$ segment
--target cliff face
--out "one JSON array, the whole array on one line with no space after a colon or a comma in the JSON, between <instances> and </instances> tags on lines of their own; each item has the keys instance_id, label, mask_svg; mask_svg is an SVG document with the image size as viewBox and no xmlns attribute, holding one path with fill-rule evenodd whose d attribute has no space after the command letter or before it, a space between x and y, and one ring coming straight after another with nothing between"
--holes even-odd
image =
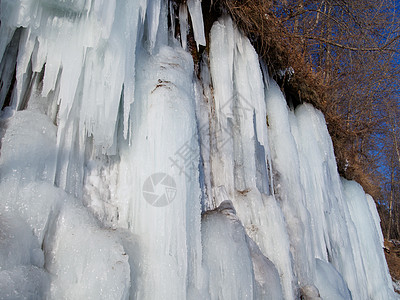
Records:
<instances>
[{"instance_id":1,"label":"cliff face","mask_svg":"<svg viewBox=\"0 0 400 300\"><path fill-rule=\"evenodd\" d=\"M190 30L197 47L206 43L200 0L192 0L180 5L163 1L48 1L9 1L0 2L1 111L0 252L0 298L61 299L298 299L301 295L307 299L391 299L395 296L383 253L383 240L374 201L358 184L339 178L332 146L323 115L307 103L291 109L247 38L238 31L229 17L221 17L211 28L208 47L195 66L185 39Z\"/></svg>"}]
</instances>

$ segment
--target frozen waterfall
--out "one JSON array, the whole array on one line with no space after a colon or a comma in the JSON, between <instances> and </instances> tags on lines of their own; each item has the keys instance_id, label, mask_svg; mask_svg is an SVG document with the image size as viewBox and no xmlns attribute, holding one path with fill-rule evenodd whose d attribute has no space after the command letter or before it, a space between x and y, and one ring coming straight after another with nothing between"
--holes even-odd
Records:
<instances>
[{"instance_id":1,"label":"frozen waterfall","mask_svg":"<svg viewBox=\"0 0 400 300\"><path fill-rule=\"evenodd\" d=\"M279 87L272 79L248 39L241 34L228 16L222 16L207 33L204 29L201 0L174 1L156 0L0 0L0 102L2 109L0 115L0 299L300 299L396 299L382 248L383 240L373 199L358 184L339 177L331 140L322 113L307 103L290 109ZM191 51L204 49L200 61L194 63Z\"/></svg>"}]
</instances>

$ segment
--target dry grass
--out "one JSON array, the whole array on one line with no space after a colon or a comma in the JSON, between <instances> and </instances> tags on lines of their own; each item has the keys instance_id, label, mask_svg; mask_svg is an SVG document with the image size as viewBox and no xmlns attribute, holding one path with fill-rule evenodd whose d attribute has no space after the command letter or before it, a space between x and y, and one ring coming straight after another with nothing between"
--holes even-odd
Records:
<instances>
[{"instance_id":1,"label":"dry grass","mask_svg":"<svg viewBox=\"0 0 400 300\"><path fill-rule=\"evenodd\" d=\"M388 266L391 277L395 280L398 281L400 280L400 250L399 248L394 246L392 243L385 240L384 243L385 247L389 250L389 252L385 251L385 256ZM400 291L395 291L399 294Z\"/></svg>"},{"instance_id":2,"label":"dry grass","mask_svg":"<svg viewBox=\"0 0 400 300\"><path fill-rule=\"evenodd\" d=\"M335 88L324 83L324 69L315 70L307 59L309 55L305 41L300 37L288 31L278 18L274 14L272 9L274 4L272 0L202 0L207 45L209 45L209 33L214 22L224 13L228 13L238 27L250 40L258 53L267 64L269 73L279 84L288 101L295 106L304 102L308 102L323 112L333 142L338 168L340 175L348 179L357 181L364 187L365 191L377 199L380 193L378 180L370 170L372 169L368 161L361 160L357 147L357 134L346 128L346 121L332 103L330 96ZM196 66L200 59L202 50L209 51L208 46L198 52L193 37L193 33L189 32L189 46ZM288 78L281 75L281 71L289 68L293 68L294 74ZM178 4L187 0L174 0Z\"/></svg>"},{"instance_id":3,"label":"dry grass","mask_svg":"<svg viewBox=\"0 0 400 300\"><path fill-rule=\"evenodd\" d=\"M269 0L250 0L245 1L235 0L218 0L213 2L213 8L228 13L243 33L248 37L259 54L267 64L271 75L278 83L288 99L295 105L305 102L311 103L323 112L332 138L339 172L345 178L358 181L368 193L377 198L380 192L377 178L372 173L365 171L371 169L367 162L360 160L356 147L357 135L345 128L345 118L334 109L329 97L331 87L327 86L323 81L323 70L314 71L307 59L306 45L301 39L288 31L272 11L273 2ZM290 67L294 69L294 75L288 79L281 76L279 72Z\"/></svg>"}]
</instances>

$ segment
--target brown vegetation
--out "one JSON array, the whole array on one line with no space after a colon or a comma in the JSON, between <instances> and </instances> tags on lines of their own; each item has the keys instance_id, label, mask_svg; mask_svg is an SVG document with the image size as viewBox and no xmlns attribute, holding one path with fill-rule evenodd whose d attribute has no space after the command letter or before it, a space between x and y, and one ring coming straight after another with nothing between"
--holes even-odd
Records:
<instances>
[{"instance_id":1,"label":"brown vegetation","mask_svg":"<svg viewBox=\"0 0 400 300\"><path fill-rule=\"evenodd\" d=\"M259 0L203 0L203 10L213 12L206 23L207 32L218 14L229 13L243 33L247 35L260 55L267 63L270 74L279 84L286 95L288 102L294 106L303 102L311 103L323 112L333 141L339 173L346 178L356 180L381 204L382 220L387 236L400 236L400 204L397 200L400 196L400 187L398 178L400 174L399 105L399 52L400 24L394 0L291 0L281 1ZM287 70L290 66L295 72L288 78L282 70Z\"/></svg>"},{"instance_id":2,"label":"brown vegetation","mask_svg":"<svg viewBox=\"0 0 400 300\"><path fill-rule=\"evenodd\" d=\"M400 92L399 78L400 66L400 16L397 12L396 0L285 0L281 1L265 0L202 0L207 40L212 24L223 14L228 13L243 33L248 36L256 50L268 66L270 75L276 80L285 94L289 105L294 107L303 102L309 102L323 112L332 138L339 172L345 178L358 181L377 203L382 222L382 228L387 238L400 238L400 118L399 96ZM201 54L192 46L195 62L199 61ZM186 0L174 0L179 4Z\"/></svg>"},{"instance_id":3,"label":"brown vegetation","mask_svg":"<svg viewBox=\"0 0 400 300\"><path fill-rule=\"evenodd\" d=\"M358 181L367 193L371 194L375 199L381 219L381 226L386 239L395 238L400 239L400 88L399 80L400 64L400 15L398 14L395 0L285 0L281 1L267 0L202 0L206 38L209 46L209 33L214 22L223 14L229 14L237 26L249 39L262 59L266 62L271 76L277 81L285 95L289 105L294 107L303 102L311 103L323 112L333 143L339 173L345 178ZM189 31L189 47L196 63L200 60L201 52L209 48L200 48L200 54ZM400 270L400 257L388 258L389 268ZM175 9L187 0L175 0ZM400 279L400 275L391 273L394 278Z\"/></svg>"},{"instance_id":4,"label":"brown vegetation","mask_svg":"<svg viewBox=\"0 0 400 300\"><path fill-rule=\"evenodd\" d=\"M393 243L386 240L384 241L385 251L385 255L389 270L391 276L394 281L400 281L400 249L397 245L397 248ZM396 290L397 293L400 293L400 291Z\"/></svg>"},{"instance_id":5,"label":"brown vegetation","mask_svg":"<svg viewBox=\"0 0 400 300\"><path fill-rule=\"evenodd\" d=\"M398 46L397 21L392 13L389 1L309 1L289 0L278 3L264 0L244 1L220 0L213 3L222 6L232 17L238 26L250 39L259 53L268 64L270 73L278 82L290 102L295 105L302 102L312 103L324 113L333 142L340 174L349 179L354 179L361 183L366 191L376 198L381 198L380 181L376 158L373 153L380 152L375 138L377 133L381 131L382 120L377 115L382 108L381 103L382 91L391 79L383 75L394 72L391 62ZM279 72L290 67L294 69L294 75L288 80Z\"/></svg>"}]
</instances>

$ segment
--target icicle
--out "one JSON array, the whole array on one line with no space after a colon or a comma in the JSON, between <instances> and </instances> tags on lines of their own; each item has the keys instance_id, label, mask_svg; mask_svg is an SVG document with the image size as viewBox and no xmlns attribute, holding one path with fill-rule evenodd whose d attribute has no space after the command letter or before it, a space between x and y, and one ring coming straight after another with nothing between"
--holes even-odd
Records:
<instances>
[{"instance_id":1,"label":"icicle","mask_svg":"<svg viewBox=\"0 0 400 300\"><path fill-rule=\"evenodd\" d=\"M188 24L188 13L186 4L182 3L179 7L179 20L180 30L181 42L183 49L187 50L187 44Z\"/></svg>"},{"instance_id":2,"label":"icicle","mask_svg":"<svg viewBox=\"0 0 400 300\"><path fill-rule=\"evenodd\" d=\"M202 10L201 5L201 0L188 0L187 3L192 22L194 37L195 40L197 44L197 48L199 48L199 44L200 45L206 46L206 41L204 31L204 27Z\"/></svg>"},{"instance_id":3,"label":"icicle","mask_svg":"<svg viewBox=\"0 0 400 300\"><path fill-rule=\"evenodd\" d=\"M146 16L147 28L148 28L147 32L148 44L149 52L152 53L154 47L155 47L160 18L161 6L161 4L162 0L152 0L154 1L149 1L149 3L147 9Z\"/></svg>"},{"instance_id":4,"label":"icicle","mask_svg":"<svg viewBox=\"0 0 400 300\"><path fill-rule=\"evenodd\" d=\"M296 299L300 291L304 297L355 299L395 299L384 260L378 215L372 199L354 182L340 181L330 137L322 114L310 105L289 109L278 85L272 80L248 38L239 31L228 16L222 17L211 27L209 61L205 52L195 74L193 58L186 50L188 30L192 30L198 47L206 43L200 0L189 0L180 5L178 17L176 4L162 0L0 0L1 103L11 104L0 113L1 152L0 157L0 236L6 242L0 244L0 299L18 293L20 298L87 299L169 298L174 299ZM180 22L181 44L171 35L177 16ZM168 27L168 2L170 11L172 29Z\"/></svg>"}]
</instances>

